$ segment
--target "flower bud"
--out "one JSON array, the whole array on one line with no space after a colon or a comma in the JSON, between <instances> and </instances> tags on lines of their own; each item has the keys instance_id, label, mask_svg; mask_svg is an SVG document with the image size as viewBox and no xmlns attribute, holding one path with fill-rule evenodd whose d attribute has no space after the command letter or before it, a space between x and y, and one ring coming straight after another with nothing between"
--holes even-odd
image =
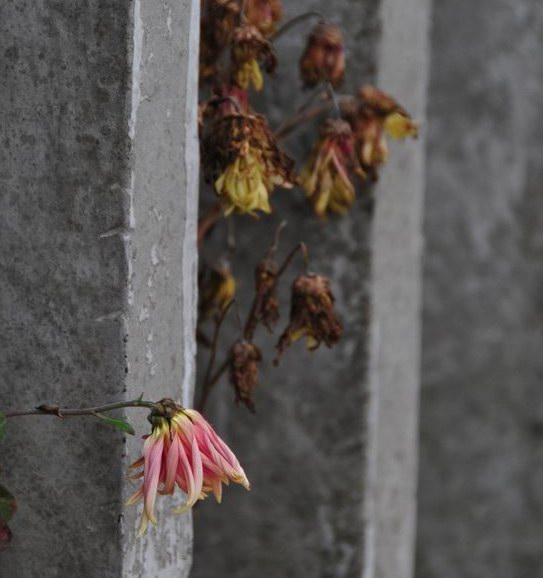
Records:
<instances>
[{"instance_id":1,"label":"flower bud","mask_svg":"<svg viewBox=\"0 0 543 578\"><path fill-rule=\"evenodd\" d=\"M280 0L245 0L245 16L248 23L258 28L258 29L264 37L270 37L275 33L278 23L282 17L282 4Z\"/></svg>"},{"instance_id":2,"label":"flower bud","mask_svg":"<svg viewBox=\"0 0 543 578\"><path fill-rule=\"evenodd\" d=\"M266 73L272 73L275 69L277 61L273 47L269 41L265 39L256 27L251 25L245 25L235 29L233 34L231 55L232 69L232 82L240 88L246 90L252 85L259 92L263 86L263 78L261 68L261 63Z\"/></svg>"},{"instance_id":3,"label":"flower bud","mask_svg":"<svg viewBox=\"0 0 543 578\"><path fill-rule=\"evenodd\" d=\"M255 407L254 396L254 391L258 383L258 363L262 360L262 356L258 347L252 343L244 340L239 340L233 345L230 354L230 382L234 388L236 395L236 403L242 402L250 411L254 411Z\"/></svg>"},{"instance_id":4,"label":"flower bud","mask_svg":"<svg viewBox=\"0 0 543 578\"><path fill-rule=\"evenodd\" d=\"M355 166L354 159L354 143L352 131L348 123L342 120L328 120L321 133L321 137L315 146L309 159L300 174L299 181L312 205L317 216L322 219L326 218L328 213L346 214L354 202L355 198L355 189L349 174L350 170Z\"/></svg>"},{"instance_id":5,"label":"flower bud","mask_svg":"<svg viewBox=\"0 0 543 578\"><path fill-rule=\"evenodd\" d=\"M236 289L236 281L231 270L230 265L227 261L221 260L211 268L203 273L200 278L200 320L204 320L219 316L234 297Z\"/></svg>"},{"instance_id":6,"label":"flower bud","mask_svg":"<svg viewBox=\"0 0 543 578\"><path fill-rule=\"evenodd\" d=\"M308 39L307 45L300 62L300 74L306 88L312 88L320 82L330 82L334 88L338 88L343 82L345 70L345 52L343 34L337 25L325 22L320 22L310 35Z\"/></svg>"}]
</instances>

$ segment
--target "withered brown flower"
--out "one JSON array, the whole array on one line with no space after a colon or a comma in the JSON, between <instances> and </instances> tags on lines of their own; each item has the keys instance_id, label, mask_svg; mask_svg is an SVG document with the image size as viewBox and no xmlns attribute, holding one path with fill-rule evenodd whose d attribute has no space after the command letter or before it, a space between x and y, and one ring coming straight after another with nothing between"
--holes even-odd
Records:
<instances>
[{"instance_id":1,"label":"withered brown flower","mask_svg":"<svg viewBox=\"0 0 543 578\"><path fill-rule=\"evenodd\" d=\"M275 260L271 256L267 256L259 262L255 270L255 296L247 325L245 329L245 335L249 340L253 337L257 324L261 322L271 333L280 317L277 282L278 266Z\"/></svg>"},{"instance_id":2,"label":"withered brown flower","mask_svg":"<svg viewBox=\"0 0 543 578\"><path fill-rule=\"evenodd\" d=\"M223 50L231 41L233 32L239 20L239 2L236 0L208 0L202 5L203 15L201 21L200 44L200 80L203 82L215 79L219 71L218 62Z\"/></svg>"},{"instance_id":3,"label":"withered brown flower","mask_svg":"<svg viewBox=\"0 0 543 578\"><path fill-rule=\"evenodd\" d=\"M306 88L311 88L324 81L329 82L334 88L338 88L343 82L345 70L345 52L343 35L339 27L333 23L321 22L314 29L310 35L304 52L300 61L300 74Z\"/></svg>"},{"instance_id":4,"label":"withered brown flower","mask_svg":"<svg viewBox=\"0 0 543 578\"><path fill-rule=\"evenodd\" d=\"M418 127L406 110L389 95L371 86L364 86L358 92L358 106L348 114L348 119L353 129L355 137L357 152L363 169L371 178L376 179L378 168L388 159L388 146L386 141L385 134L395 139L402 139L410 136L417 137Z\"/></svg>"},{"instance_id":5,"label":"withered brown flower","mask_svg":"<svg viewBox=\"0 0 543 578\"><path fill-rule=\"evenodd\" d=\"M230 359L229 372L230 382L233 386L236 394L236 403L242 402L249 410L254 411L255 407L254 396L254 391L258 383L258 363L262 361L262 356L258 347L249 341L239 340L232 347L230 353Z\"/></svg>"},{"instance_id":6,"label":"withered brown flower","mask_svg":"<svg viewBox=\"0 0 543 578\"><path fill-rule=\"evenodd\" d=\"M233 212L253 214L258 210L269 213L271 209L268 198L276 185L288 188L293 186L294 178L292 173L293 161L280 151L264 117L256 114L233 114L217 118L211 125L208 135L203 139L202 152L202 162L206 179L212 183L223 204L226 216Z\"/></svg>"},{"instance_id":7,"label":"withered brown flower","mask_svg":"<svg viewBox=\"0 0 543 578\"><path fill-rule=\"evenodd\" d=\"M200 284L199 292L200 298L200 320L204 320L219 316L232 300L234 297L236 289L236 280L232 273L230 265L226 260L222 259L210 268L204 271L199 280Z\"/></svg>"},{"instance_id":8,"label":"withered brown flower","mask_svg":"<svg viewBox=\"0 0 543 578\"><path fill-rule=\"evenodd\" d=\"M341 322L337 319L334 310L334 297L330 288L330 282L328 278L314 274L302 274L295 279L292 288L290 319L289 324L279 339L277 346L277 356L273 363L277 365L282 354L291 344L305 336L308 350L316 350L323 341L327 347L331 347L337 343L342 335L343 329Z\"/></svg>"},{"instance_id":9,"label":"withered brown flower","mask_svg":"<svg viewBox=\"0 0 543 578\"><path fill-rule=\"evenodd\" d=\"M321 219L326 217L329 212L345 215L355 201L355 189L349 174L352 169L358 171L357 165L354 154L354 138L349 124L342 120L328 120L321 132L321 136L314 148L308 161L302 170L299 179L301 185L314 208L316 215Z\"/></svg>"},{"instance_id":10,"label":"withered brown flower","mask_svg":"<svg viewBox=\"0 0 543 578\"><path fill-rule=\"evenodd\" d=\"M263 78L260 66L261 64L267 73L272 73L275 69L277 61L272 45L261 33L255 26L246 24L235 29L233 34L231 54L232 74L232 82L240 88L247 89L252 84L257 91L261 90L263 86Z\"/></svg>"},{"instance_id":11,"label":"withered brown flower","mask_svg":"<svg viewBox=\"0 0 543 578\"><path fill-rule=\"evenodd\" d=\"M248 23L257 27L264 37L271 37L275 32L279 21L281 20L283 11L281 0L245 0L245 16Z\"/></svg>"}]
</instances>

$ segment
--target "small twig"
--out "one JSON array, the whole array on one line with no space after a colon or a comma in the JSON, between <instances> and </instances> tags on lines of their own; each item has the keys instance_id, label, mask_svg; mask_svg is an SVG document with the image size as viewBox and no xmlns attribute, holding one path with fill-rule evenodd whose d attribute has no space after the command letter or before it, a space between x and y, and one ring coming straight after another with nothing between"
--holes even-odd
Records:
<instances>
[{"instance_id":1,"label":"small twig","mask_svg":"<svg viewBox=\"0 0 543 578\"><path fill-rule=\"evenodd\" d=\"M2 414L7 418L36 415L46 416L45 415L60 417L67 417L91 415L104 412L131 407L153 409L157 407L157 403L136 399L138 400L116 402L99 406L87 408L62 408L56 405L43 404L33 409L8 411Z\"/></svg>"},{"instance_id":2,"label":"small twig","mask_svg":"<svg viewBox=\"0 0 543 578\"><path fill-rule=\"evenodd\" d=\"M244 24L246 20L245 12L246 6L246 0L240 0L239 22L240 26Z\"/></svg>"},{"instance_id":3,"label":"small twig","mask_svg":"<svg viewBox=\"0 0 543 578\"><path fill-rule=\"evenodd\" d=\"M218 318L216 318L214 331L211 343L211 352L203 382L202 389L202 395L197 409L201 412L204 408L211 389L216 382L213 380L212 375L213 370L217 353L219 335L222 324L227 314L236 301L232 300L226 305Z\"/></svg>"},{"instance_id":4,"label":"small twig","mask_svg":"<svg viewBox=\"0 0 543 578\"><path fill-rule=\"evenodd\" d=\"M277 140L283 138L299 125L310 121L324 113L336 105L333 101L329 100L325 102L314 106L308 109L305 109L298 113L296 113L281 124L274 133L274 136ZM342 108L350 104L354 101L354 97L347 95L336 96L337 106L341 114Z\"/></svg>"},{"instance_id":5,"label":"small twig","mask_svg":"<svg viewBox=\"0 0 543 578\"><path fill-rule=\"evenodd\" d=\"M201 247L204 241L210 233L222 216L222 210L221 203L217 202L206 214L206 215L199 220L198 224L198 228L197 239L198 247Z\"/></svg>"},{"instance_id":6,"label":"small twig","mask_svg":"<svg viewBox=\"0 0 543 578\"><path fill-rule=\"evenodd\" d=\"M312 18L320 18L321 20L325 20L324 16L319 12L315 11L311 11L299 15L291 19L281 26L271 38L272 42L276 40L287 32L292 28L307 19Z\"/></svg>"},{"instance_id":7,"label":"small twig","mask_svg":"<svg viewBox=\"0 0 543 578\"><path fill-rule=\"evenodd\" d=\"M234 254L236 250L236 234L234 216L230 216L227 220L227 238L226 240L227 252L230 256Z\"/></svg>"},{"instance_id":8,"label":"small twig","mask_svg":"<svg viewBox=\"0 0 543 578\"><path fill-rule=\"evenodd\" d=\"M300 242L293 248L279 269L275 279L279 279L291 263L298 251L301 251L303 256L305 269L307 273L308 267L308 259L309 261L307 245L303 242Z\"/></svg>"},{"instance_id":9,"label":"small twig","mask_svg":"<svg viewBox=\"0 0 543 578\"><path fill-rule=\"evenodd\" d=\"M234 306L235 310L236 318L240 332L240 339L243 335L243 330L244 332L243 323L241 318L240 309L238 304L235 300L234 302Z\"/></svg>"},{"instance_id":10,"label":"small twig","mask_svg":"<svg viewBox=\"0 0 543 578\"><path fill-rule=\"evenodd\" d=\"M268 257L274 257L279 247L280 236L282 232L288 224L286 220L283 220L278 226L275 233L274 242L270 248L268 252Z\"/></svg>"},{"instance_id":11,"label":"small twig","mask_svg":"<svg viewBox=\"0 0 543 578\"><path fill-rule=\"evenodd\" d=\"M328 94L330 95L333 105L335 113L337 119L341 119L341 112L338 100L337 95L331 83L327 81L327 85L326 83Z\"/></svg>"},{"instance_id":12,"label":"small twig","mask_svg":"<svg viewBox=\"0 0 543 578\"><path fill-rule=\"evenodd\" d=\"M237 114L242 114L243 112L242 108L239 102L235 97L229 96L215 96L208 100L206 104L212 106L218 106L225 102L229 102L233 105L236 110Z\"/></svg>"}]
</instances>

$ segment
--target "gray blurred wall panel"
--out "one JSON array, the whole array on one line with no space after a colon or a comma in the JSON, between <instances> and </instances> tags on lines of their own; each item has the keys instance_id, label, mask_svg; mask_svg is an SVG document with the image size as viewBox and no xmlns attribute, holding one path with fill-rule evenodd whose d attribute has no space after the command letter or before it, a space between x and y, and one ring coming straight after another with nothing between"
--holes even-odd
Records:
<instances>
[{"instance_id":1,"label":"gray blurred wall panel","mask_svg":"<svg viewBox=\"0 0 543 578\"><path fill-rule=\"evenodd\" d=\"M18 408L58 402L74 407L136 397L142 392L154 400L166 395L190 400L192 392L196 250L195 237L197 194L196 92L199 1L47 0L4 0L0 6L0 349L0 407ZM136 538L138 508L125 510L124 501L134 488L126 478L126 466L141 452L141 439L130 439L89 419L22 418L11 421L1 454L1 479L17 494L19 510L11 523L15 539L0 561L1 578L56 578L181 577L189 573L191 542L191 517L171 517L169 507L160 509L160 525L139 542ZM144 411L131 410L129 416L140 434L148 430Z\"/></svg>"},{"instance_id":2,"label":"gray blurred wall panel","mask_svg":"<svg viewBox=\"0 0 543 578\"><path fill-rule=\"evenodd\" d=\"M368 528L366 534L366 562L363 578L410 578L413 574L416 525L416 500L418 469L418 422L420 370L422 220L426 171L425 166L426 112L429 54L430 0L384 0L381 9L382 29L377 80L379 87L395 96L422 125L418 140L393 144L376 191L377 200L372 239L372 331L369 427L370 444L367 494Z\"/></svg>"},{"instance_id":3,"label":"gray blurred wall panel","mask_svg":"<svg viewBox=\"0 0 543 578\"><path fill-rule=\"evenodd\" d=\"M257 398L256 416L233 404L233 391L222 381L209 404L209 417L235 450L253 485L250 494L236 488L226 490L220 508L208 500L195 510L195 559L191 578L363 578L410 578L414 530L418 398L421 206L424 189L424 140L393 144L390 163L376 189L377 205L374 226L361 197L349 217L329 220L324 226L314 217L300 191L276 191L271 200L277 213L270 219L236 219L238 241L233 271L240 277L239 301L243 308L251 299L253 284L251 267L264 253L281 218L290 221L280 243L283 256L301 239L309 245L311 270L331 276L338 312L345 325L344 339L333 349L310 353L298 342L285 354L278 369L271 368L271 356L277 337L259 331L256 340L265 355ZM285 2L286 19L307 10L319 10L344 26L348 52L347 84L341 92L353 92L362 84L379 82L410 109L418 119L424 121L426 77L427 1ZM274 125L304 100L296 67L310 23L277 41L279 65L275 78L269 81L258 110L265 110ZM316 135L305 127L289 137L283 146L300 161L304 159ZM291 279L301 268L296 262L281 294L282 311L287 315ZM239 336L236 324L227 322L223 344ZM210 253L221 253L222 238ZM287 323L282 318L278 331ZM203 367L208 355L202 354Z\"/></svg>"},{"instance_id":4,"label":"gray blurred wall panel","mask_svg":"<svg viewBox=\"0 0 543 578\"><path fill-rule=\"evenodd\" d=\"M421 449L417 578L543 578L543 115L543 7L540 0L442 0L435 3L429 103L428 171L425 222L426 258L424 282L423 387L421 413Z\"/></svg>"}]
</instances>

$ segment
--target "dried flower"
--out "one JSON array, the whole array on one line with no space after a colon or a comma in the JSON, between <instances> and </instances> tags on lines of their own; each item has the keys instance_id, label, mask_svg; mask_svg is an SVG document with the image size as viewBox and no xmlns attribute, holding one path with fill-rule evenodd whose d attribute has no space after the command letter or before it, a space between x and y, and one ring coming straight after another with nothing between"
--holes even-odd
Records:
<instances>
[{"instance_id":1,"label":"dried flower","mask_svg":"<svg viewBox=\"0 0 543 578\"><path fill-rule=\"evenodd\" d=\"M262 360L262 356L258 347L249 341L239 340L232 346L230 354L230 382L234 387L236 395L236 403L242 402L249 410L254 411L255 406L254 399L254 390L258 382L258 363Z\"/></svg>"},{"instance_id":2,"label":"dried flower","mask_svg":"<svg viewBox=\"0 0 543 578\"><path fill-rule=\"evenodd\" d=\"M379 166L388 160L388 147L385 137L385 133L395 139L401 139L410 136L416 137L418 130L417 125L406 111L389 95L371 86L364 86L359 91L359 100L358 107L347 116L353 129L358 153L362 167L371 178L376 179Z\"/></svg>"},{"instance_id":3,"label":"dried flower","mask_svg":"<svg viewBox=\"0 0 543 578\"><path fill-rule=\"evenodd\" d=\"M275 70L277 60L271 43L267 40L264 37L256 27L251 25L245 25L235 29L233 34L231 55L232 67L232 82L240 88L245 90L252 84L257 91L261 90L263 86L263 78L260 66L261 64L266 72L271 73Z\"/></svg>"},{"instance_id":4,"label":"dried flower","mask_svg":"<svg viewBox=\"0 0 543 578\"><path fill-rule=\"evenodd\" d=\"M201 21L200 44L200 79L202 82L215 79L219 72L218 61L224 49L231 41L233 32L238 23L239 15L239 4L237 0L207 0L206 4L203 8L204 14Z\"/></svg>"},{"instance_id":5,"label":"dried flower","mask_svg":"<svg viewBox=\"0 0 543 578\"><path fill-rule=\"evenodd\" d=\"M278 23L282 17L282 4L280 0L245 0L245 16L248 23L258 28L264 37L270 37L275 33Z\"/></svg>"},{"instance_id":6,"label":"dried flower","mask_svg":"<svg viewBox=\"0 0 543 578\"><path fill-rule=\"evenodd\" d=\"M350 168L356 167L354 155L354 143L352 131L348 123L342 120L328 120L322 131L320 139L314 148L308 162L302 170L299 180L314 208L315 212L319 218L325 218L329 212L345 215L355 201L355 189L349 175Z\"/></svg>"},{"instance_id":7,"label":"dried flower","mask_svg":"<svg viewBox=\"0 0 543 578\"><path fill-rule=\"evenodd\" d=\"M315 28L309 36L306 48L300 62L300 72L305 88L315 87L319 82L329 82L334 88L338 88L343 82L345 69L345 52L343 34L337 25L321 21Z\"/></svg>"},{"instance_id":8,"label":"dried flower","mask_svg":"<svg viewBox=\"0 0 543 578\"><path fill-rule=\"evenodd\" d=\"M204 320L220 315L234 297L236 289L236 280L232 273L229 262L225 260L221 260L203 273L200 279L200 319Z\"/></svg>"},{"instance_id":9,"label":"dried flower","mask_svg":"<svg viewBox=\"0 0 543 578\"><path fill-rule=\"evenodd\" d=\"M223 204L226 216L233 212L254 214L258 210L269 213L271 209L268 198L276 185L291 188L294 179L292 175L293 161L279 150L264 117L256 114L252 115L235 114L217 118L213 123L207 136L203 141L202 158L204 170L207 180L213 183L216 192Z\"/></svg>"},{"instance_id":10,"label":"dried flower","mask_svg":"<svg viewBox=\"0 0 543 578\"><path fill-rule=\"evenodd\" d=\"M183 513L192 507L198 500L206 498L209 492L213 492L218 503L222 499L222 485L231 482L243 485L246 489L250 489L250 484L236 457L200 413L194 410L186 409L170 399L162 399L149 418L152 424L151 433L146 437L143 449L143 456L131 465L131 469L144 468L132 477L136 479L143 478L143 482L139 489L128 499L127 506L144 500L144 507L139 530L139 536L145 532L149 522L156 524L154 507L157 495L173 495L176 486L186 495L185 503L176 509L176 513Z\"/></svg>"},{"instance_id":11,"label":"dried flower","mask_svg":"<svg viewBox=\"0 0 543 578\"><path fill-rule=\"evenodd\" d=\"M262 322L271 333L280 317L277 284L278 265L273 258L267 257L259 262L255 270L256 294L257 294L255 316L256 322Z\"/></svg>"},{"instance_id":12,"label":"dried flower","mask_svg":"<svg viewBox=\"0 0 543 578\"><path fill-rule=\"evenodd\" d=\"M333 304L335 300L330 288L330 282L328 278L314 274L303 274L296 278L292 287L290 318L289 324L281 336L277 346L277 357L273 363L277 364L282 353L294 342L305 336L308 350L316 350L323 341L327 347L331 347L339 341L343 331L342 325L336 317Z\"/></svg>"}]
</instances>

